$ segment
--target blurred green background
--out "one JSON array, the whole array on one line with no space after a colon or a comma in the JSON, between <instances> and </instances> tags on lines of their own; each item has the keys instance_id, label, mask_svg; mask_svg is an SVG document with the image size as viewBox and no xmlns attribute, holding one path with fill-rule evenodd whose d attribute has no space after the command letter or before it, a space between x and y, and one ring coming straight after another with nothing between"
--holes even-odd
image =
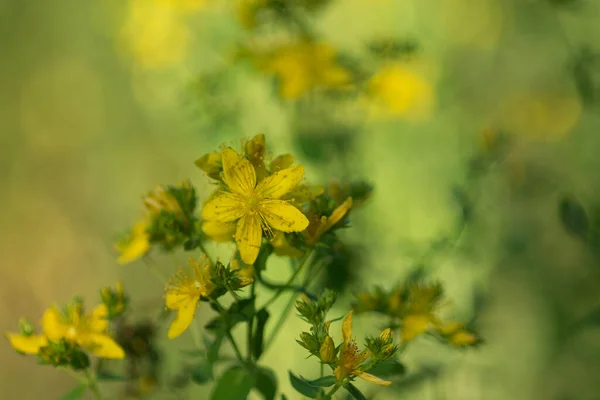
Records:
<instances>
[{"instance_id":1,"label":"blurred green background","mask_svg":"<svg viewBox=\"0 0 600 400\"><path fill-rule=\"evenodd\" d=\"M475 350L455 351L422 338L406 355L407 368L415 370L428 365L445 365L442 375L378 398L435 399L599 399L600 353L599 293L600 263L587 244L564 230L557 210L562 194L571 193L588 209L599 203L598 110L595 98L593 54L597 49L599 4L593 1L455 0L335 0L317 17L314 29L332 47L360 58L360 49L372 38L415 39L419 47L418 62L432 90L431 109L422 117L369 118L360 121L347 101L336 117L346 130L332 141L336 131L303 127L293 103L279 100L271 78L245 64L228 66L226 55L232 46L246 38L229 1L190 1L171 10L132 11L142 0L87 2L75 0L37 1L0 0L0 24L2 47L0 106L0 177L4 190L0 212L0 331L16 330L19 316L36 319L49 304L67 302L75 292L94 302L98 299L98 289L122 279L135 302L153 304L139 314L157 315L163 288L141 263L120 267L115 263L114 238L138 218L143 194L162 183L174 183L189 177L204 198L212 188L192 161L223 143L238 147L241 140L264 132L274 154L290 152L306 165L308 181L326 183L330 177L370 180L376 188L372 199L353 215L353 228L347 234L348 241L365 246L363 265L357 272L361 284L388 286L408 273L418 255L435 239L451 232L460 211L452 197L452 187L464 184L470 158L482 150L481 133L486 129L507 131L512 140L509 153L469 189L476 199L473 215L454 250L430 261L430 271L447 287L450 314L465 319L473 314L475 288L486 295L478 322L486 344ZM0 349L0 397L4 399L54 399L74 385L71 377L15 353L6 342ZM296 399L287 379L287 369L309 375L315 364L293 340L305 326L292 316L281 335L262 361L279 372L281 390ZM217 81L227 83L215 98L190 85L215 68L225 73ZM320 140L342 151L318 160L299 136L308 129L318 151ZM166 354L194 346L188 334L160 345ZM160 268L168 274L185 259L158 257ZM355 320L357 335L374 332L367 316ZM210 250L226 258L232 247L218 244ZM274 279L284 279L286 273L274 265L268 273ZM197 386L189 392L202 399L208 389ZM347 309L350 296L339 301L339 310ZM177 364L177 356L168 358L167 367Z\"/></svg>"}]
</instances>

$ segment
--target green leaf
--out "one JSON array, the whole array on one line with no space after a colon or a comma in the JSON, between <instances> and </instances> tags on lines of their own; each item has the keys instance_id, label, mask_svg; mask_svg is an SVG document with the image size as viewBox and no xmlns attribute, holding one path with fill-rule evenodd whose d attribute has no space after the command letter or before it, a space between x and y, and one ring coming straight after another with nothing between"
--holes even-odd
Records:
<instances>
[{"instance_id":1,"label":"green leaf","mask_svg":"<svg viewBox=\"0 0 600 400\"><path fill-rule=\"evenodd\" d=\"M218 379L209 399L216 400L220 400L224 399L233 400L246 400L247 397L250 391L255 385L256 381L256 377L248 372L246 369L239 366L234 366L223 373L223 375Z\"/></svg>"},{"instance_id":2,"label":"green leaf","mask_svg":"<svg viewBox=\"0 0 600 400\"><path fill-rule=\"evenodd\" d=\"M396 360L387 360L379 363L372 368L368 370L369 373L378 377L383 378L391 378L401 376L406 373L406 369L404 365Z\"/></svg>"},{"instance_id":3,"label":"green leaf","mask_svg":"<svg viewBox=\"0 0 600 400\"><path fill-rule=\"evenodd\" d=\"M277 391L277 380L276 376L272 370L267 368L263 368L259 367L257 373L256 385L255 386L258 391L262 394L265 400L273 400Z\"/></svg>"},{"instance_id":4,"label":"green leaf","mask_svg":"<svg viewBox=\"0 0 600 400\"><path fill-rule=\"evenodd\" d=\"M83 398L88 388L88 385L82 383L69 392L60 397L59 400L77 400Z\"/></svg>"},{"instance_id":5,"label":"green leaf","mask_svg":"<svg viewBox=\"0 0 600 400\"><path fill-rule=\"evenodd\" d=\"M329 376L325 376L315 379L316 380L306 381L310 384L314 386L321 387L328 387L333 385L337 382L336 378L332 375L327 375Z\"/></svg>"},{"instance_id":6,"label":"green leaf","mask_svg":"<svg viewBox=\"0 0 600 400\"><path fill-rule=\"evenodd\" d=\"M201 385L213 379L212 364L206 361L204 361L193 365L190 369L190 374L192 381L196 383Z\"/></svg>"},{"instance_id":7,"label":"green leaf","mask_svg":"<svg viewBox=\"0 0 600 400\"><path fill-rule=\"evenodd\" d=\"M574 198L570 196L564 196L559 203L559 215L564 228L571 234L582 239L587 239L590 225L586 211L580 203Z\"/></svg>"},{"instance_id":8,"label":"green leaf","mask_svg":"<svg viewBox=\"0 0 600 400\"><path fill-rule=\"evenodd\" d=\"M204 340L207 351L206 357L208 362L213 365L219 358L219 351L225 336L225 332L219 330L216 334L214 341L207 337L209 336L204 336Z\"/></svg>"},{"instance_id":9,"label":"green leaf","mask_svg":"<svg viewBox=\"0 0 600 400\"><path fill-rule=\"evenodd\" d=\"M343 386L350 394L355 400L367 400L367 399L358 388L351 383L348 382Z\"/></svg>"},{"instance_id":10,"label":"green leaf","mask_svg":"<svg viewBox=\"0 0 600 400\"><path fill-rule=\"evenodd\" d=\"M264 332L264 328L267 321L269 317L269 312L265 309L260 309L256 315L256 326L254 334L252 338L252 353L255 359L258 360L262 354L263 350Z\"/></svg>"},{"instance_id":11,"label":"green leaf","mask_svg":"<svg viewBox=\"0 0 600 400\"><path fill-rule=\"evenodd\" d=\"M100 370L95 377L99 380L104 381L126 381L129 379L119 374L104 370Z\"/></svg>"},{"instance_id":12,"label":"green leaf","mask_svg":"<svg viewBox=\"0 0 600 400\"><path fill-rule=\"evenodd\" d=\"M281 394L281 400L287 400L287 396L285 394Z\"/></svg>"},{"instance_id":13,"label":"green leaf","mask_svg":"<svg viewBox=\"0 0 600 400\"><path fill-rule=\"evenodd\" d=\"M239 322L247 321L254 316L255 310L254 297L250 297L252 298L242 299L232 304L228 312L230 319L230 328Z\"/></svg>"},{"instance_id":14,"label":"green leaf","mask_svg":"<svg viewBox=\"0 0 600 400\"><path fill-rule=\"evenodd\" d=\"M289 370L289 378L292 385L299 393L310 398L316 398L320 390L319 387L313 385L303 378L295 375Z\"/></svg>"}]
</instances>

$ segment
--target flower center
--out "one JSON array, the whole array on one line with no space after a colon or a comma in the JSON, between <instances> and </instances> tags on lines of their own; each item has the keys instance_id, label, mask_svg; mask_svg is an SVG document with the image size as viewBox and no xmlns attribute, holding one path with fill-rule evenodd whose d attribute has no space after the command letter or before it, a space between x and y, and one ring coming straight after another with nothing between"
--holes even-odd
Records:
<instances>
[{"instance_id":1,"label":"flower center","mask_svg":"<svg viewBox=\"0 0 600 400\"><path fill-rule=\"evenodd\" d=\"M75 339L76 335L77 335L77 331L75 327L74 326L70 326L72 327L69 327L66 333L67 338L71 339Z\"/></svg>"},{"instance_id":2,"label":"flower center","mask_svg":"<svg viewBox=\"0 0 600 400\"><path fill-rule=\"evenodd\" d=\"M193 282L194 287L198 290L200 290L202 288L202 284L198 281L197 280Z\"/></svg>"}]
</instances>

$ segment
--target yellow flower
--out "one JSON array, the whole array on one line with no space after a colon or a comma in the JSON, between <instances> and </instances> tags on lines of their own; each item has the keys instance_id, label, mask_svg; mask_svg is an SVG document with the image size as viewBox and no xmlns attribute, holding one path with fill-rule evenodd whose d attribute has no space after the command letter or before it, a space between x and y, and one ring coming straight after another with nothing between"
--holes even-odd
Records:
<instances>
[{"instance_id":1,"label":"yellow flower","mask_svg":"<svg viewBox=\"0 0 600 400\"><path fill-rule=\"evenodd\" d=\"M146 208L151 214L158 214L163 211L177 215L179 215L183 212L177 200L173 195L166 191L163 186L158 186L154 191L149 193L143 200ZM188 180L179 185L183 188L191 185Z\"/></svg>"},{"instance_id":2,"label":"yellow flower","mask_svg":"<svg viewBox=\"0 0 600 400\"><path fill-rule=\"evenodd\" d=\"M126 238L115 245L115 249L121 254L116 261L121 265L130 263L140 258L146 254L150 248L149 235L147 232L148 226L148 220L142 220L135 224L130 233Z\"/></svg>"},{"instance_id":3,"label":"yellow flower","mask_svg":"<svg viewBox=\"0 0 600 400\"><path fill-rule=\"evenodd\" d=\"M48 341L46 335L38 335L34 334L30 335L25 335L16 333L12 333L8 332L5 335L14 349L20 352L27 354L37 354L41 348L48 345Z\"/></svg>"},{"instance_id":4,"label":"yellow flower","mask_svg":"<svg viewBox=\"0 0 600 400\"><path fill-rule=\"evenodd\" d=\"M67 306L67 312L62 315L56 307L52 307L46 310L42 318L42 326L44 333L50 341L57 342L62 339L75 343L89 351L96 356L103 358L120 359L125 357L125 353L121 347L107 334L109 324L106 318L108 313L106 306L103 303L95 307L91 314L87 315L83 314L83 310L80 302Z\"/></svg>"},{"instance_id":5,"label":"yellow flower","mask_svg":"<svg viewBox=\"0 0 600 400\"><path fill-rule=\"evenodd\" d=\"M281 97L288 100L297 98L311 89L319 87L338 87L348 84L350 80L350 73L335 63L335 52L329 45L321 43L299 42L279 48L275 53L260 65L264 72L276 75L280 82L280 93Z\"/></svg>"},{"instance_id":6,"label":"yellow flower","mask_svg":"<svg viewBox=\"0 0 600 400\"><path fill-rule=\"evenodd\" d=\"M175 338L185 331L190 325L194 318L197 305L201 297L208 297L215 287L210 278L213 266L205 259L201 262L190 259L189 264L191 268L191 274L186 273L180 268L173 281L167 286L165 295L166 307L172 310L177 311L177 315L170 327L167 334L169 338Z\"/></svg>"},{"instance_id":7,"label":"yellow flower","mask_svg":"<svg viewBox=\"0 0 600 400\"><path fill-rule=\"evenodd\" d=\"M268 0L236 0L236 10L237 18L244 28L248 29L252 29L257 25L256 16L258 10L266 4Z\"/></svg>"},{"instance_id":8,"label":"yellow flower","mask_svg":"<svg viewBox=\"0 0 600 400\"><path fill-rule=\"evenodd\" d=\"M125 24L121 32L120 43L125 50L132 55L142 68L154 69L170 66L181 61L187 53L191 37L190 30L173 1L161 0L131 0Z\"/></svg>"},{"instance_id":9,"label":"yellow flower","mask_svg":"<svg viewBox=\"0 0 600 400\"><path fill-rule=\"evenodd\" d=\"M257 184L255 169L247 159L243 158L234 150L230 148L225 148L222 153L223 177L226 185L230 192L223 192L205 204L202 211L202 216L204 220L224 223L237 221L235 237L242 260L245 264L253 264L257 257L261 246L262 236L262 229L269 231L273 229L286 232L303 231L308 225L308 219L296 208L287 202L279 199L295 188L304 175L304 168L300 165L282 170L264 179Z\"/></svg>"},{"instance_id":10,"label":"yellow flower","mask_svg":"<svg viewBox=\"0 0 600 400\"><path fill-rule=\"evenodd\" d=\"M345 377L352 376L357 376L371 383L386 386L393 382L384 380L359 369L360 365L370 357L369 351L359 351L357 346L352 337L352 311L343 319L342 329L343 343L341 347L339 356L334 373L336 378L340 383Z\"/></svg>"},{"instance_id":11,"label":"yellow flower","mask_svg":"<svg viewBox=\"0 0 600 400\"><path fill-rule=\"evenodd\" d=\"M405 64L400 63L396 63L385 67L378 72L370 79L368 87L371 97L375 102L372 106L371 110L374 115L383 115L388 114L400 116L416 121L425 119L430 115L433 108L434 100L433 89L431 85L422 75L412 68Z\"/></svg>"},{"instance_id":12,"label":"yellow flower","mask_svg":"<svg viewBox=\"0 0 600 400\"><path fill-rule=\"evenodd\" d=\"M464 324L459 322L450 322L443 324L439 325L437 329L441 335L446 337L448 341L452 346L459 347L467 346L475 344L478 340L477 336L471 333L464 329Z\"/></svg>"},{"instance_id":13,"label":"yellow flower","mask_svg":"<svg viewBox=\"0 0 600 400\"><path fill-rule=\"evenodd\" d=\"M325 216L320 216L322 217L315 216L311 218L309 227L304 231L304 235L308 244L314 245L320 239L322 235L330 230L348 214L352 206L352 198L348 197L342 204L335 209L329 217Z\"/></svg>"},{"instance_id":14,"label":"yellow flower","mask_svg":"<svg viewBox=\"0 0 600 400\"><path fill-rule=\"evenodd\" d=\"M236 223L224 223L213 221L205 221L202 225L202 232L216 242L227 242L233 239L234 234L236 229Z\"/></svg>"},{"instance_id":15,"label":"yellow flower","mask_svg":"<svg viewBox=\"0 0 600 400\"><path fill-rule=\"evenodd\" d=\"M432 325L437 323L437 319L435 312L438 308L441 297L441 286L437 284L428 285L422 284L414 284L409 289L409 295L408 304L406 305L405 314L402 319L402 341L404 342L412 340L419 335L426 332Z\"/></svg>"}]
</instances>

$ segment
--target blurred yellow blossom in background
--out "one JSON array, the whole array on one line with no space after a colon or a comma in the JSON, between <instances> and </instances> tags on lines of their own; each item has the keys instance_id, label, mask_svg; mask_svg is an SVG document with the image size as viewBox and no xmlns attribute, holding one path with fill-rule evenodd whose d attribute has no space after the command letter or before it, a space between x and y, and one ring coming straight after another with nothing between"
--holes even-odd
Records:
<instances>
[{"instance_id":1,"label":"blurred yellow blossom in background","mask_svg":"<svg viewBox=\"0 0 600 400\"><path fill-rule=\"evenodd\" d=\"M503 110L500 123L501 127L519 137L524 138L542 140L559 140L566 136L577 124L582 114L582 105L580 99L575 95L554 91L540 91L520 93L511 97Z\"/></svg>"},{"instance_id":2,"label":"blurred yellow blossom in background","mask_svg":"<svg viewBox=\"0 0 600 400\"><path fill-rule=\"evenodd\" d=\"M425 120L431 115L435 104L435 97L434 88L423 72L410 63L402 62L396 62L385 66L375 73L368 83L368 94L367 107L372 117L379 118L387 116L398 116L414 122Z\"/></svg>"},{"instance_id":3,"label":"blurred yellow blossom in background","mask_svg":"<svg viewBox=\"0 0 600 400\"><path fill-rule=\"evenodd\" d=\"M124 23L120 33L120 44L127 55L131 57L138 63L140 67L150 69L168 67L181 61L186 55L191 39L191 33L185 17L198 11L208 2L204 0L130 0L127 8L127 12Z\"/></svg>"},{"instance_id":4,"label":"blurred yellow blossom in background","mask_svg":"<svg viewBox=\"0 0 600 400\"><path fill-rule=\"evenodd\" d=\"M259 57L258 61L259 67L264 73L275 75L279 80L279 91L282 98L289 100L297 98L314 88L333 88L340 87L349 83L350 79L350 73L336 63L336 51L326 43L313 43L305 41L301 41L280 47L267 56Z\"/></svg>"}]
</instances>

